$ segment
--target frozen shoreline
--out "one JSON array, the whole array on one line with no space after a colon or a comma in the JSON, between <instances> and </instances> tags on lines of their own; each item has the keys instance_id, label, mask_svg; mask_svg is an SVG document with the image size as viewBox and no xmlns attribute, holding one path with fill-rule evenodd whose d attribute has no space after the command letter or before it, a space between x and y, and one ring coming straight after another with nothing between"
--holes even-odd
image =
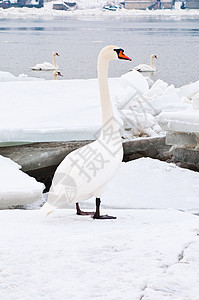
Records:
<instances>
[{"instance_id":1,"label":"frozen shoreline","mask_svg":"<svg viewBox=\"0 0 199 300\"><path fill-rule=\"evenodd\" d=\"M169 10L171 9L153 10L131 10L123 9L116 11L106 11L102 9L103 4L100 4L100 7L90 8L92 6L92 2L89 8L89 4L79 2L79 9L72 11L60 11L52 9L53 3L60 3L63 1L53 1L51 2L45 3L43 8L14 8L4 9L0 8L0 18L17 18L21 19L36 18L42 19L43 18L70 17L87 17L91 18L92 17L97 18L95 17L106 18L126 18L147 17L164 18L176 19L199 18L199 10L195 9L190 10L186 9L182 10L183 9L175 9ZM106 1L103 2L106 3Z\"/></svg>"}]
</instances>

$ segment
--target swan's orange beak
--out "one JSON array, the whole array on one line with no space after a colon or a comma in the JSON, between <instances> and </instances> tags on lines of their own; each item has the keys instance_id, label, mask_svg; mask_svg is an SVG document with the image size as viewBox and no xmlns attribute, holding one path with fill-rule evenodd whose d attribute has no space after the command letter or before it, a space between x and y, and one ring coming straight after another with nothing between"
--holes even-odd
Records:
<instances>
[{"instance_id":1,"label":"swan's orange beak","mask_svg":"<svg viewBox=\"0 0 199 300\"><path fill-rule=\"evenodd\" d=\"M121 59L127 60L131 61L132 59L125 55L121 49L118 55L118 58Z\"/></svg>"},{"instance_id":2,"label":"swan's orange beak","mask_svg":"<svg viewBox=\"0 0 199 300\"><path fill-rule=\"evenodd\" d=\"M57 52L56 55L56 56L60 56Z\"/></svg>"},{"instance_id":3,"label":"swan's orange beak","mask_svg":"<svg viewBox=\"0 0 199 300\"><path fill-rule=\"evenodd\" d=\"M64 76L60 73L62 72L59 72L56 74L62 77Z\"/></svg>"}]
</instances>

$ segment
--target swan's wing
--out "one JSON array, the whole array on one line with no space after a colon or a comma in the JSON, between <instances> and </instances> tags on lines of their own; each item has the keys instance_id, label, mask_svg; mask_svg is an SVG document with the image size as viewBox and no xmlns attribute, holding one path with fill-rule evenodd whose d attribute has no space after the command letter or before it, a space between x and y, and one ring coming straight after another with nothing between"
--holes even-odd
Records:
<instances>
[{"instance_id":1,"label":"swan's wing","mask_svg":"<svg viewBox=\"0 0 199 300\"><path fill-rule=\"evenodd\" d=\"M70 203L73 203L86 200L93 196L99 197L99 191L101 191L112 178L115 174L122 159L122 153L115 156L110 153L98 140L78 149L70 153L62 162L57 169L54 176L51 188L49 192L47 203L42 207L41 212L46 215L50 214L55 209L59 207L63 207Z\"/></svg>"},{"instance_id":2,"label":"swan's wing","mask_svg":"<svg viewBox=\"0 0 199 300\"><path fill-rule=\"evenodd\" d=\"M71 165L68 164L70 160L66 160L66 158L65 157L66 163L62 162L57 169L54 175L51 187L49 192L47 201L42 208L41 207L40 213L44 215L48 215L49 214L57 208L62 206L61 205L65 202L65 195L66 191L65 188L66 184L71 185L70 182L67 182L67 179L70 179L69 174L71 170Z\"/></svg>"},{"instance_id":3,"label":"swan's wing","mask_svg":"<svg viewBox=\"0 0 199 300\"><path fill-rule=\"evenodd\" d=\"M44 62L44 64L45 68L53 70L52 69L54 70L55 69L57 68L52 64L48 62Z\"/></svg>"},{"instance_id":4,"label":"swan's wing","mask_svg":"<svg viewBox=\"0 0 199 300\"><path fill-rule=\"evenodd\" d=\"M37 64L35 65L37 66L32 67L32 70L55 70L56 69L52 64L48 62L43 62L45 63Z\"/></svg>"},{"instance_id":5,"label":"swan's wing","mask_svg":"<svg viewBox=\"0 0 199 300\"><path fill-rule=\"evenodd\" d=\"M132 69L136 70L140 72L155 71L155 69L153 69L150 65L144 64L140 64Z\"/></svg>"},{"instance_id":6,"label":"swan's wing","mask_svg":"<svg viewBox=\"0 0 199 300\"><path fill-rule=\"evenodd\" d=\"M41 209L41 214L47 215L57 208L64 206L69 203L76 202L75 199L77 194L77 190L81 189L85 185L86 181L84 175L84 171L82 165L82 161L84 164L83 154L87 155L89 148L88 150L89 145L85 145L79 149L75 150L66 156L66 158L61 162L56 171L54 175L51 187L49 192L47 201ZM81 155L79 155L79 151L81 151ZM91 143L94 144L95 142Z\"/></svg>"}]
</instances>

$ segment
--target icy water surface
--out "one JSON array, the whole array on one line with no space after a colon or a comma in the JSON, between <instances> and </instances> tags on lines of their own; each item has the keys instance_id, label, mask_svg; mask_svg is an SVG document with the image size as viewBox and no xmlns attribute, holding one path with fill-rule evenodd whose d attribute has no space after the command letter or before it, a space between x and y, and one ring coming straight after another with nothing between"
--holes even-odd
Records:
<instances>
[{"instance_id":1,"label":"icy water surface","mask_svg":"<svg viewBox=\"0 0 199 300\"><path fill-rule=\"evenodd\" d=\"M125 18L88 18L84 17L80 18L61 18L38 20L19 20L8 19L0 20L0 39L1 55L0 70L12 72L15 75L22 73L47 79L53 78L51 72L43 72L31 71L30 67L38 63L45 61L52 62L51 55L52 51L57 51L60 55L57 62L65 79L84 78L92 78L97 76L96 65L97 56L101 48L108 44L113 44L124 48L127 55L131 57L134 61L130 62L111 63L110 72L110 77L116 77L128 71L136 65L140 63L149 63L150 55L155 52L159 59L155 61L158 71L150 76L154 79L160 78L170 84L172 83L177 87L199 79L199 19L180 19L160 17L146 17Z\"/></svg>"}]
</instances>

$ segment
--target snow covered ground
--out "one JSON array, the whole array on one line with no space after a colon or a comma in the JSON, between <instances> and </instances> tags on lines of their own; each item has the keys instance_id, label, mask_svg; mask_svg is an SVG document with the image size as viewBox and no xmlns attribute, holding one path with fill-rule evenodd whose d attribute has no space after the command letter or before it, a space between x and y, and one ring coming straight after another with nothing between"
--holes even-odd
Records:
<instances>
[{"instance_id":1,"label":"snow covered ground","mask_svg":"<svg viewBox=\"0 0 199 300\"><path fill-rule=\"evenodd\" d=\"M198 258L199 240L198 216L173 210L110 210L106 212L117 216L117 220L94 220L89 217L82 217L75 215L71 209L58 210L50 216L46 218L40 216L37 211L12 210L0 211L0 223L3 228L0 232L1 247L0 256L0 298L6 300L32 299L57 300L63 299L88 300L114 300L119 299L138 300L142 299L155 300L163 299L168 300L197 300L199 291L199 262Z\"/></svg>"},{"instance_id":2,"label":"snow covered ground","mask_svg":"<svg viewBox=\"0 0 199 300\"><path fill-rule=\"evenodd\" d=\"M74 207L63 209L58 209L48 217L41 216L38 209L42 202L41 198L36 202L21 209L0 210L0 225L2 229L0 233L0 299L9 300L32 299L57 300L64 299L87 300L93 299L110 300L121 299L138 300L142 299L155 300L165 299L170 300L198 300L199 286L199 262L198 258L199 236L198 216L190 213L199 213L198 193L199 189L199 173L188 170L182 169L174 165L147 158L143 158L127 163L123 163L118 174L108 186L102 198L102 212L116 216L117 220L94 220L89 216L76 216ZM28 187L30 193L30 187L24 179L26 175L20 177L18 168L15 164L4 158L3 163L18 169L18 173L8 169L6 174L13 175L10 179L10 185L20 183L23 188ZM85 205L90 210L94 210L94 198ZM8 190L8 183L2 176L4 188ZM15 200L21 197L15 193ZM6 173L4 169L1 175Z\"/></svg>"},{"instance_id":3,"label":"snow covered ground","mask_svg":"<svg viewBox=\"0 0 199 300\"><path fill-rule=\"evenodd\" d=\"M42 199L26 207L26 210L0 210L0 225L2 229L0 233L0 298L5 300L34 299L54 300L67 299L83 300L94 299L112 300L129 299L137 300L144 299L154 300L165 299L186 300L198 300L199 263L198 259L199 237L198 216L185 212L175 210L175 208L198 212L199 208L198 194L199 186L199 173L179 168L174 165L147 158L143 158L127 163L122 164L121 170L108 187L102 198L102 212L116 216L117 220L94 220L88 216L82 217L75 215L75 208L59 209L48 217L41 216L38 209ZM8 191L8 183L5 179L6 173L13 177L8 179L12 188L14 183L30 189L25 180L25 175L20 177L19 173L8 170L2 172L3 185ZM86 205L93 210L93 199ZM119 208L123 209L111 209L107 207ZM139 207L144 209L134 209Z\"/></svg>"}]
</instances>

